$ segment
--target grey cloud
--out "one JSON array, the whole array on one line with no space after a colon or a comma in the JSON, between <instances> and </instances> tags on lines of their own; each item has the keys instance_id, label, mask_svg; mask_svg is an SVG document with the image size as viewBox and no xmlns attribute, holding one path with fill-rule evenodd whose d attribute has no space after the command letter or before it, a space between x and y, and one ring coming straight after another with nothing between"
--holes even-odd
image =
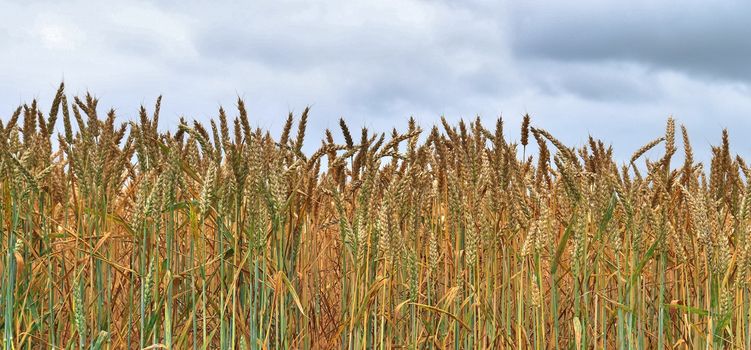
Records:
<instances>
[{"instance_id":1,"label":"grey cloud","mask_svg":"<svg viewBox=\"0 0 751 350\"><path fill-rule=\"evenodd\" d=\"M747 65L751 57L751 28L748 24L748 15L751 11L751 3L736 1L711 4L692 1L684 2L668 1L664 2L630 2L617 4L600 2L570 3L551 3L520 6L514 10L515 26L513 38L513 48L516 54L523 58L586 62L609 61L623 61L640 63L660 69L676 70L702 76L708 79L751 80L751 66Z\"/></svg>"},{"instance_id":2,"label":"grey cloud","mask_svg":"<svg viewBox=\"0 0 751 350\"><path fill-rule=\"evenodd\" d=\"M319 74L325 89L330 89L343 110L353 110L368 116L402 112L407 108L425 109L451 101L465 100L466 94L491 96L500 94L504 88L510 88L509 75L502 72L506 65L498 56L504 49L502 29L489 12L476 12L444 5L429 6L420 2L405 2L406 7L416 7L425 13L394 14L400 8L377 8L355 20L353 10L368 6L358 5L330 8L322 16L297 15L260 17L242 24L225 20L220 16L207 19L194 38L195 46L203 58L227 67L238 67L256 65L269 72L277 72L282 79ZM322 11L317 8L311 10L304 4L299 12ZM244 10L238 15L242 16L254 10Z\"/></svg>"},{"instance_id":3,"label":"grey cloud","mask_svg":"<svg viewBox=\"0 0 751 350\"><path fill-rule=\"evenodd\" d=\"M529 76L542 93L553 95L572 95L581 98L599 102L624 103L643 103L658 100L664 95L661 84L655 81L654 76L651 71L638 64L617 62L594 64L574 62L527 63L531 67Z\"/></svg>"}]
</instances>

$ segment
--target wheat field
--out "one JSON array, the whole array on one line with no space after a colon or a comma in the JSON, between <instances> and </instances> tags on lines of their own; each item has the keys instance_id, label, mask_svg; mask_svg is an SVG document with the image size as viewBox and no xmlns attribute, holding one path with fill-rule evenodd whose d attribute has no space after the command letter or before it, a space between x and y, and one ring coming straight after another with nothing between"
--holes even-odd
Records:
<instances>
[{"instance_id":1,"label":"wheat field","mask_svg":"<svg viewBox=\"0 0 751 350\"><path fill-rule=\"evenodd\" d=\"M405 129L383 134L351 130L342 119L339 130L328 131L315 152L304 152L305 133L309 110L289 116L280 136L254 127L240 99L232 112L221 109L209 125L181 120L178 127L164 132L158 127L160 102L131 120L101 110L92 95L67 99L62 83L47 113L36 101L3 115L0 127L1 315L3 349L693 349L751 348L749 269L751 257L748 223L751 197L751 168L731 152L726 131L707 165L694 160L687 129L680 127L682 147L676 146L676 121L668 118L665 130L645 130L656 138L619 163L606 143L590 137L587 144L570 148L525 116L522 126L504 129L502 119L488 129L478 120L422 128L410 119Z\"/></svg>"}]
</instances>

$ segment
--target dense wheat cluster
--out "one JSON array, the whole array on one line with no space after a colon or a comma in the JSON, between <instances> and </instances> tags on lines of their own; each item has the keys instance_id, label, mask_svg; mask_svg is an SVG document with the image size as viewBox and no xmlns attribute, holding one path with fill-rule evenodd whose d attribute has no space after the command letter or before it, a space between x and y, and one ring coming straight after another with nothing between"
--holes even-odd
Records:
<instances>
[{"instance_id":1,"label":"dense wheat cluster","mask_svg":"<svg viewBox=\"0 0 751 350\"><path fill-rule=\"evenodd\" d=\"M555 349L751 348L749 277L751 246L748 227L751 171L742 159L731 154L726 132L708 164L695 163L686 129L682 127L682 148L676 147L676 124L669 118L664 134L635 152L627 163L619 164L604 143L592 138L583 147L568 147L525 117L521 130L506 136L501 119L490 130L478 121L421 129L412 119L405 130L382 134L350 131L343 119L336 133L328 131L317 152L302 152L309 110L296 117L290 114L280 137L254 127L241 100L232 114L223 110L208 125L184 121L167 133L158 129L160 100L152 111L142 108L138 118L116 117L113 110L103 115L91 95L67 100L62 84L47 114L36 102L21 106L0 124L1 302L4 349L485 349L514 348Z\"/></svg>"}]
</instances>

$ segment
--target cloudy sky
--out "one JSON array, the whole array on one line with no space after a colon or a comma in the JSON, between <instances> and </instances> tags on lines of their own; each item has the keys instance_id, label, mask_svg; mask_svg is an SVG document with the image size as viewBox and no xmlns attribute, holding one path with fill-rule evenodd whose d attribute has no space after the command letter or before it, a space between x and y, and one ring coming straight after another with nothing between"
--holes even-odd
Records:
<instances>
[{"instance_id":1,"label":"cloudy sky","mask_svg":"<svg viewBox=\"0 0 751 350\"><path fill-rule=\"evenodd\" d=\"M427 127L442 115L453 121L478 115L489 123L502 115L514 140L521 115L529 112L535 124L547 129L568 143L583 143L589 133L613 144L618 156L625 159L633 150L663 132L665 119L671 114L688 127L696 149L705 157L710 144L718 144L722 128L729 128L735 152L750 155L746 134L751 130L751 17L751 4L731 1L706 7L702 1L633 1L620 4L599 1L498 3L494 1L420 1L404 0L305 2L289 1L216 3L207 1L120 2L27 2L0 0L0 118L5 119L18 104L37 98L48 106L59 82L64 79L70 93L92 92L101 99L100 106L115 107L123 120L135 117L139 104L152 105L158 95L164 95L162 128L172 128L180 115L205 121L215 115L219 105L231 107L238 96L245 99L255 125L277 131L289 111L298 113L307 105L312 105L309 136L318 140L325 128L336 128L339 116L348 120L351 126L387 132L393 126L404 127L410 114Z\"/></svg>"}]
</instances>

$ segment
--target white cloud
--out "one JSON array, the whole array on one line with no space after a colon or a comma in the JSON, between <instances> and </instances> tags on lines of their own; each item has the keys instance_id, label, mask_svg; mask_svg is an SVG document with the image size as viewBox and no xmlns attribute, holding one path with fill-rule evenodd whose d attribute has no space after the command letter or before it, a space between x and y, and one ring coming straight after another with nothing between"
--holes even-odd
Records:
<instances>
[{"instance_id":1,"label":"white cloud","mask_svg":"<svg viewBox=\"0 0 751 350\"><path fill-rule=\"evenodd\" d=\"M35 27L36 34L42 46L52 51L59 50L74 50L79 48L84 39L84 35L78 28L73 25L56 23L51 23L46 20L37 20L37 23Z\"/></svg>"}]
</instances>

